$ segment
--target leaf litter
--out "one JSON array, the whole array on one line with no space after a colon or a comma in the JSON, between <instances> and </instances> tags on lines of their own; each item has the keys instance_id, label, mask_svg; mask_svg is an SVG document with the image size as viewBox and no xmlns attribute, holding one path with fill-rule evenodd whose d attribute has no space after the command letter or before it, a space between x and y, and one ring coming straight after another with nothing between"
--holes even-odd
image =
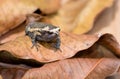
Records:
<instances>
[{"instance_id":1,"label":"leaf litter","mask_svg":"<svg viewBox=\"0 0 120 79\"><path fill-rule=\"evenodd\" d=\"M13 17L8 17L6 18L7 22L4 28L3 27L4 23L5 25L5 21L1 19L2 26L0 30L0 35L2 35L0 39L1 44L0 45L0 78L7 79L22 79L34 79L32 78L39 79L91 79L95 78L98 79L102 79L114 77L115 78L119 77L119 71L120 63L119 59L120 55L120 46L119 44L113 35L109 34L104 34L100 36L96 34L97 35L90 35L86 34L78 35L67 32L72 32L80 34L81 33L85 33L89 31L92 27L93 23L96 19L95 18L99 13L107 7L109 7L113 4L113 0L107 0L102 2L98 0L85 1L79 0L81 1L67 0L65 1L55 0L56 5L53 5L53 0L48 1L46 0L40 0L40 3L36 0L36 2L28 2L23 0L15 7L17 8L21 2L21 4L25 5L21 7L30 8L25 11L22 11L25 9L20 9L15 17L18 17L17 20ZM40 21L54 24L60 26L65 32L62 31L60 34L61 40L62 40L61 47L62 52L58 51L54 51L54 47L53 49L49 44L45 43L40 43L39 51L37 52L35 48L31 49L32 44L30 38L24 36L24 32L26 15L34 12L34 11L39 8L43 15L41 20L41 14L40 16L32 14L32 15L37 16L37 18L31 17L33 18L26 22L39 20ZM83 15L87 8L93 9L91 10L97 9L97 11L93 11L93 13L88 11L87 13L91 15L85 16L83 16L84 18L81 23L81 17L76 18L76 14L77 15L81 16L83 11ZM12 16L13 15L14 17L14 11L16 11L19 9L11 8L10 7L7 14ZM71 11L72 10L71 14L60 16L61 15L62 11L64 13ZM14 4L7 0L4 2L3 0L2 6L6 3L11 3L7 6ZM81 25L84 25L85 23L87 28L82 29ZM9 14L9 10L13 10L14 9L13 13ZM87 4L93 4L94 8L90 7L91 6ZM74 4L78 3L76 4L82 4L80 7ZM3 17L2 19L7 16L4 14L0 14L4 16ZM15 22L11 26L10 22ZM73 6L73 10L72 7L70 10L69 6ZM26 6L31 5L31 8ZM100 5L104 5L101 8ZM3 7L5 11L7 9ZM75 22L76 26L75 26L73 22ZM89 20L86 20L86 16L88 19ZM56 16L57 20L53 18L55 18ZM48 4L50 4L49 6L48 8ZM38 5L41 4L42 2L42 5ZM77 20L77 22L74 21ZM60 17L58 18L59 15ZM62 23L57 23L60 22Z\"/></svg>"}]
</instances>

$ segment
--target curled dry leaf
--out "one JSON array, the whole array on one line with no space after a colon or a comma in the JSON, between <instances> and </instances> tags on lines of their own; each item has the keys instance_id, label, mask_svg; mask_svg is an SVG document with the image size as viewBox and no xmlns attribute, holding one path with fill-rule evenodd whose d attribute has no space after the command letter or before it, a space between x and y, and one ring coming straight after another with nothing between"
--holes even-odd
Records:
<instances>
[{"instance_id":1,"label":"curled dry leaf","mask_svg":"<svg viewBox=\"0 0 120 79\"><path fill-rule=\"evenodd\" d=\"M0 4L1 9L0 16L1 16L0 21L0 35L5 33L9 31L9 30L14 28L24 21L25 19L25 15L31 13L36 10L36 7L34 6L25 4L21 1L18 2L17 0L9 1L11 0L2 0ZM15 4L17 5L14 5Z\"/></svg>"},{"instance_id":2,"label":"curled dry leaf","mask_svg":"<svg viewBox=\"0 0 120 79\"><path fill-rule=\"evenodd\" d=\"M120 45L119 44L112 34L107 34L109 33L102 35L96 43L86 50L79 51L74 57L90 58L103 58L101 57L110 58L115 58L120 57Z\"/></svg>"},{"instance_id":3,"label":"curled dry leaf","mask_svg":"<svg viewBox=\"0 0 120 79\"><path fill-rule=\"evenodd\" d=\"M112 34L104 34L106 35L102 35L96 43L86 50L81 51L74 56L77 57L75 56L80 57L84 57L87 58L85 57L89 58L87 57L94 58L98 58L102 57L109 58L113 58L120 57L120 45L119 44Z\"/></svg>"},{"instance_id":4,"label":"curled dry leaf","mask_svg":"<svg viewBox=\"0 0 120 79\"><path fill-rule=\"evenodd\" d=\"M86 49L93 45L98 39L99 37L96 35L76 35L68 33L61 32L60 36L61 38L61 45L60 47L61 51L59 50L56 51L52 48L51 48L50 44L48 44L44 43L46 44L41 43L39 48L38 51L37 51L35 47L33 48L30 47L32 46L31 39L29 37L25 36L20 37L16 39L13 41L11 41L2 45L0 45L0 51L1 51L0 53L2 53L3 50L10 52L13 56L20 58L27 59L32 59L36 60L40 62L48 62L58 60L69 58L75 55L78 51Z\"/></svg>"},{"instance_id":5,"label":"curled dry leaf","mask_svg":"<svg viewBox=\"0 0 120 79\"><path fill-rule=\"evenodd\" d=\"M18 0L11 0L13 1L7 0L2 0L0 4L1 11L0 14L1 18L0 19L0 35L1 35L16 27L24 21L25 21L26 15L27 14L33 13L33 12L39 8L40 8L40 10L44 13L52 13L56 11L60 6L60 0L48 0L50 1L46 0L34 0L36 1L29 0L31 1L24 0L20 0L18 3ZM14 5L15 4L17 5Z\"/></svg>"},{"instance_id":6,"label":"curled dry leaf","mask_svg":"<svg viewBox=\"0 0 120 79\"><path fill-rule=\"evenodd\" d=\"M116 59L108 59L104 58L96 59L91 59L85 58L87 59L81 58L82 59L78 58L74 58L76 59L69 59L56 62L47 64L40 68L35 68L28 70L25 74L22 79L105 79L105 77L115 72L118 68L120 65L120 60Z\"/></svg>"},{"instance_id":7,"label":"curled dry leaf","mask_svg":"<svg viewBox=\"0 0 120 79\"><path fill-rule=\"evenodd\" d=\"M110 51L114 52L115 55L119 57L120 57L120 45L119 44L114 37L110 34L107 34L103 36L98 40L100 42L97 42L110 50ZM109 39L108 40L108 38L109 38Z\"/></svg>"},{"instance_id":8,"label":"curled dry leaf","mask_svg":"<svg viewBox=\"0 0 120 79\"><path fill-rule=\"evenodd\" d=\"M104 58L102 57L107 58L118 58L114 55L113 51L112 53L109 49L105 49L107 48L97 43L95 43L95 44L91 46L91 47L86 50L79 51L75 56L72 57L75 58Z\"/></svg>"},{"instance_id":9,"label":"curled dry leaf","mask_svg":"<svg viewBox=\"0 0 120 79\"><path fill-rule=\"evenodd\" d=\"M72 57L80 51L87 49L92 46L95 42L100 45L102 45L107 48L111 51L113 51L113 52L116 56L120 57L120 48L119 48L120 46L116 41L114 37L110 34L106 34L100 37L100 38L96 35L78 35L67 33L61 32L60 36L61 38L61 48L60 46L61 51L59 50L55 51L55 49L51 47L51 44L45 43L40 43L40 48L39 46L38 52L35 47L33 48L31 48L32 45L31 40L30 38L26 36L22 36L14 40L1 45L0 46L0 53L3 53L1 52L6 51L12 54L13 56L24 59L32 59L36 60L40 62L48 62L64 59ZM89 55L89 51L92 49L92 50L96 50L96 48L90 48L91 49L87 51ZM94 47L96 47L95 45Z\"/></svg>"},{"instance_id":10,"label":"curled dry leaf","mask_svg":"<svg viewBox=\"0 0 120 79\"><path fill-rule=\"evenodd\" d=\"M92 27L94 22L97 15L106 8L111 6L114 0L71 0L69 1L68 1L62 6L58 12L59 13L53 16L54 17L49 17L49 18L53 25L54 24L59 26L63 29L61 30L67 31L71 31L78 34L85 33L89 31Z\"/></svg>"}]
</instances>

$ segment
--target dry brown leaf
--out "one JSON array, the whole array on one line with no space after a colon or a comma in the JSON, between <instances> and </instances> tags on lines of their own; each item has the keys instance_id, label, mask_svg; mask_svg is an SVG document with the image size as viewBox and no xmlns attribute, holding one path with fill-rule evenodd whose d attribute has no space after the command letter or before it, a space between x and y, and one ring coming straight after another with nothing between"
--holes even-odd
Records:
<instances>
[{"instance_id":1,"label":"dry brown leaf","mask_svg":"<svg viewBox=\"0 0 120 79\"><path fill-rule=\"evenodd\" d=\"M71 31L78 34L85 33L89 31L92 27L96 17L99 13L107 7L111 6L113 2L113 0L89 0L90 1L86 0L71 0L69 1L68 1L62 6L58 12L59 13L55 15L50 17L48 16L52 24L56 25L61 27L62 30L67 31Z\"/></svg>"},{"instance_id":2,"label":"dry brown leaf","mask_svg":"<svg viewBox=\"0 0 120 79\"><path fill-rule=\"evenodd\" d=\"M60 6L60 0L48 0L50 1L46 0L38 0L34 1L20 0L18 3L18 0L12 0L14 1L6 0L2 0L0 4L1 11L0 14L1 18L0 19L0 36L3 34L16 27L24 21L25 21L26 15L27 14L33 13L36 9L40 8L41 9L43 13L52 13L56 11ZM53 4L54 2L54 6ZM39 4L39 8L38 6Z\"/></svg>"},{"instance_id":3,"label":"dry brown leaf","mask_svg":"<svg viewBox=\"0 0 120 79\"><path fill-rule=\"evenodd\" d=\"M21 79L21 78L29 68L20 66L7 64L1 63L0 64L0 77L1 75L0 79ZM13 74L14 74L14 75L13 76Z\"/></svg>"},{"instance_id":4,"label":"dry brown leaf","mask_svg":"<svg viewBox=\"0 0 120 79\"><path fill-rule=\"evenodd\" d=\"M119 47L120 45L118 44L113 36L109 34L106 34L100 37L100 40L99 37L96 35L76 35L67 33L63 33L63 31L60 36L61 36L61 45L60 49L63 51L57 50L56 52L50 45L46 43L44 44L45 43L40 44L39 51L36 50L36 48L31 48L32 45L31 40L31 39L26 36L24 36L20 37L13 41L11 41L2 45L0 45L0 51L1 51L0 53L4 52L2 51L7 51L13 55L13 56L24 59L32 59L36 60L40 62L50 62L63 59L69 58L74 56L78 51L82 51L77 54L80 54L79 56L86 57L94 57L96 56L96 58L99 57L106 57L106 54L102 56L99 55L99 53L102 54L103 50L101 53L101 48L97 48L97 46L92 44L95 44L93 43L100 45L101 45L109 49L113 53L117 56L120 57L120 50L119 52L120 48ZM114 55L108 54L108 57L112 57L113 59ZM94 51L91 50L96 50L95 53L96 55L94 55ZM81 55L82 53L86 55ZM85 52L83 51L81 50L85 50ZM23 51L24 49L24 53ZM87 49L89 50L86 50ZM99 52L96 52L97 51Z\"/></svg>"},{"instance_id":5,"label":"dry brown leaf","mask_svg":"<svg viewBox=\"0 0 120 79\"><path fill-rule=\"evenodd\" d=\"M20 1L19 2L16 0L12 1L8 0L2 0L0 4L1 9L0 16L1 16L0 21L0 35L5 33L9 31L9 30L14 28L24 21L25 19L25 15L31 13L36 10L36 7L31 5L27 5L26 3L26 5Z\"/></svg>"},{"instance_id":6,"label":"dry brown leaf","mask_svg":"<svg viewBox=\"0 0 120 79\"><path fill-rule=\"evenodd\" d=\"M95 44L86 50L81 51L79 52L74 56L72 57L75 58L73 57L78 58L104 58L102 57L107 58L117 58L115 54L108 49L105 49L107 48L97 43L95 43ZM98 40L98 42L99 42L99 41Z\"/></svg>"},{"instance_id":7,"label":"dry brown leaf","mask_svg":"<svg viewBox=\"0 0 120 79\"><path fill-rule=\"evenodd\" d=\"M113 35L109 34L104 34L106 35L102 35L96 43L93 44L95 45L93 45L89 48L87 50L79 51L79 53L78 53L73 57L77 57L92 58L99 58L103 57L108 58L113 58L120 57L120 46L118 42L116 40Z\"/></svg>"},{"instance_id":8,"label":"dry brown leaf","mask_svg":"<svg viewBox=\"0 0 120 79\"><path fill-rule=\"evenodd\" d=\"M21 24L16 28L11 30L5 34L0 37L0 43L4 43L9 41L14 40L18 37L25 35L25 30L24 32L25 28L25 24Z\"/></svg>"},{"instance_id":9,"label":"dry brown leaf","mask_svg":"<svg viewBox=\"0 0 120 79\"><path fill-rule=\"evenodd\" d=\"M26 17L26 22L21 23L17 28L11 30L7 33L1 36L0 39L0 43L4 43L12 40L15 40L17 37L25 35L25 30L26 24L34 21L40 21L41 23L41 21L43 17L44 16L39 15L41 14L31 13L33 14L27 14Z\"/></svg>"},{"instance_id":10,"label":"dry brown leaf","mask_svg":"<svg viewBox=\"0 0 120 79\"><path fill-rule=\"evenodd\" d=\"M119 57L120 57L120 45L119 44L113 36L109 34L107 35L108 34L105 35L100 38L98 43L104 46L113 52L114 52L115 55ZM109 39L108 40L108 38L109 38Z\"/></svg>"},{"instance_id":11,"label":"dry brown leaf","mask_svg":"<svg viewBox=\"0 0 120 79\"><path fill-rule=\"evenodd\" d=\"M13 41L11 41L2 45L0 45L0 51L1 51L0 53L2 53L2 49L3 50L10 52L13 56L20 58L27 59L32 59L36 60L40 62L48 62L58 60L64 59L74 56L78 51L86 49L93 45L98 39L99 37L96 35L76 35L68 33L64 33L62 31L60 36L61 38L61 48L60 46L61 51L59 50L56 51L48 45L49 44L44 44L44 46L40 44L39 51L36 50L36 48L33 48L32 50L31 45L32 47L31 39L29 37L25 36L20 37ZM47 48L46 46L47 45Z\"/></svg>"},{"instance_id":12,"label":"dry brown leaf","mask_svg":"<svg viewBox=\"0 0 120 79\"><path fill-rule=\"evenodd\" d=\"M120 60L116 59L107 59L103 58L97 59L91 59L85 58L87 59L81 58L77 58L79 59L69 59L56 62L47 64L40 68L35 68L28 70L25 74L22 79L105 79L105 77L115 72L118 68L120 65Z\"/></svg>"},{"instance_id":13,"label":"dry brown leaf","mask_svg":"<svg viewBox=\"0 0 120 79\"><path fill-rule=\"evenodd\" d=\"M102 53L103 51L102 52L100 51L101 49L102 48L97 48L97 46L92 44L94 44L94 43L99 45L103 45L101 46L108 48L113 53L117 56L120 57L120 48L119 48L120 46L115 39L111 34L106 34L100 37L100 38L96 35L77 35L68 33L64 33L62 32L60 36L61 36L61 45L60 49L63 51L58 50L56 51L51 47L52 46L46 43L44 44L45 43L40 44L39 51L36 50L36 48L31 48L32 45L31 40L31 39L26 36L22 36L12 41L6 43L2 45L0 45L0 51L1 51L0 53L4 52L2 51L7 51L13 55L13 56L24 59L32 59L36 60L40 62L49 62L53 61L58 60L69 58L75 55L78 51L82 51L77 54L81 54L78 56L87 57L95 57L93 56L100 57L106 57L107 52L102 56L98 55L100 54L98 53ZM108 54L108 57L114 57L114 55ZM81 55L83 53L86 55ZM85 50L85 52L83 51L81 50ZM95 51L95 52L93 51L94 49ZM105 52L106 52L106 50L104 51ZM96 55L93 54L95 53ZM24 49L24 53L23 51ZM87 49L89 50L86 50ZM96 52L97 51L99 52ZM69 53L66 53L67 52ZM102 49L103 50L103 48Z\"/></svg>"}]
</instances>

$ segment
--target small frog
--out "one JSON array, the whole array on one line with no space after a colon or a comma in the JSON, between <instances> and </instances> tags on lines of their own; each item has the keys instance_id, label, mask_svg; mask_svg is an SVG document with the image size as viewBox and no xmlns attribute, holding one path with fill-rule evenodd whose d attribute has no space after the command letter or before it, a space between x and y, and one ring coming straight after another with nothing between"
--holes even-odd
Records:
<instances>
[{"instance_id":1,"label":"small frog","mask_svg":"<svg viewBox=\"0 0 120 79\"><path fill-rule=\"evenodd\" d=\"M32 23L28 23L25 29L25 34L31 38L33 46L32 44L32 48L35 46L37 49L38 50L37 46L37 42L52 42L50 43L54 42L55 43L54 48L59 49L60 49L60 43L61 43L59 34L60 30L60 28L55 26L51 24L47 24L42 22L30 22Z\"/></svg>"}]
</instances>

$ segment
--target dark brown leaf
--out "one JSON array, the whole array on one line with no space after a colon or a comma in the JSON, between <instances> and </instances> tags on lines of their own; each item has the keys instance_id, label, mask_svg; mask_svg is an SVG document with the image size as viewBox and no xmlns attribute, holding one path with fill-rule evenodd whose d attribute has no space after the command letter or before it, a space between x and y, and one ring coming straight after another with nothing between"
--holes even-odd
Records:
<instances>
[{"instance_id":1,"label":"dark brown leaf","mask_svg":"<svg viewBox=\"0 0 120 79\"><path fill-rule=\"evenodd\" d=\"M110 34L107 34L105 35L100 38L98 43L104 46L113 52L114 52L115 55L119 57L120 57L120 45L119 44L114 37ZM108 38L109 38L109 39L108 40Z\"/></svg>"}]
</instances>

